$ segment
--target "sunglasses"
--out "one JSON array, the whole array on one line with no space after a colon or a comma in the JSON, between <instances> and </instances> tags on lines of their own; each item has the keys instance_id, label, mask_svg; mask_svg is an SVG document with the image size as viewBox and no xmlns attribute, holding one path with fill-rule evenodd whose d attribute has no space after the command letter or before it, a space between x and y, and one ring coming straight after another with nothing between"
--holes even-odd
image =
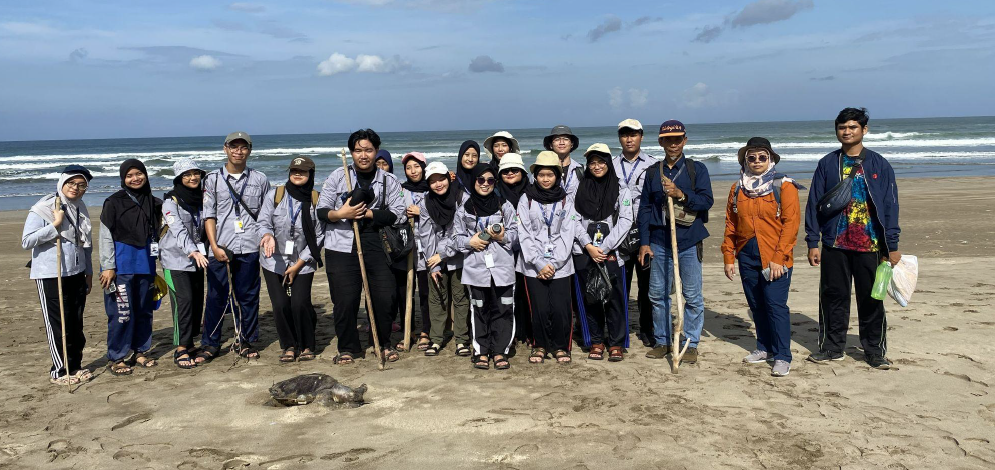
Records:
<instances>
[{"instance_id":1,"label":"sunglasses","mask_svg":"<svg viewBox=\"0 0 995 470\"><path fill-rule=\"evenodd\" d=\"M758 162L762 163L767 162L769 158L768 155L764 154L761 154L757 155L750 155L746 157L747 161L751 163L755 163Z\"/></svg>"},{"instance_id":2,"label":"sunglasses","mask_svg":"<svg viewBox=\"0 0 995 470\"><path fill-rule=\"evenodd\" d=\"M477 178L476 179L476 183L482 186L487 186L494 185L496 181L497 180L493 177L483 178L485 177L479 177Z\"/></svg>"}]
</instances>

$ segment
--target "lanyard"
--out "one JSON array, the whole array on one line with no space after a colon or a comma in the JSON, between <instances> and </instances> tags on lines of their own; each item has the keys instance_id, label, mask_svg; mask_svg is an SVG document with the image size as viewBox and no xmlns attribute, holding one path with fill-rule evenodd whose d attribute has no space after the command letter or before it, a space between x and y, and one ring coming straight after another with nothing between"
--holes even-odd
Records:
<instances>
[{"instance_id":1,"label":"lanyard","mask_svg":"<svg viewBox=\"0 0 995 470\"><path fill-rule=\"evenodd\" d=\"M636 170L641 162L638 155L635 162L632 167L632 173L627 173L626 170L625 164L627 160L623 154L621 159L620 166L623 174L624 180L627 186L629 185L631 177L636 174Z\"/></svg>"},{"instance_id":2,"label":"lanyard","mask_svg":"<svg viewBox=\"0 0 995 470\"><path fill-rule=\"evenodd\" d=\"M244 173L245 179L242 187L237 196L232 189L232 185L228 185L229 192L232 199L236 217L240 217L240 210L241 210L239 202L243 200L244 193L249 181L250 171L247 167ZM225 178L227 182L227 175Z\"/></svg>"},{"instance_id":3,"label":"lanyard","mask_svg":"<svg viewBox=\"0 0 995 470\"><path fill-rule=\"evenodd\" d=\"M478 229L478 231L484 232L489 225L489 220L491 216L487 216L484 220L484 224L481 226L479 222L480 220L479 216L476 216L475 225Z\"/></svg>"},{"instance_id":4,"label":"lanyard","mask_svg":"<svg viewBox=\"0 0 995 470\"><path fill-rule=\"evenodd\" d=\"M293 206L293 199L288 197L288 203L287 208L288 212L288 216L290 219L290 229L291 239L293 239L295 231L296 225L296 221L301 211L303 204L299 204L295 212L292 210Z\"/></svg>"},{"instance_id":5,"label":"lanyard","mask_svg":"<svg viewBox=\"0 0 995 470\"><path fill-rule=\"evenodd\" d=\"M158 235L154 225L154 220L151 215L148 217L150 236L153 242L158 242ZM129 192L126 192L129 197L138 207L141 214L144 215L144 208L139 202L136 197Z\"/></svg>"},{"instance_id":6,"label":"lanyard","mask_svg":"<svg viewBox=\"0 0 995 470\"><path fill-rule=\"evenodd\" d=\"M70 224L74 230L74 241L76 246L80 246L80 232L79 223L80 209L73 205L69 205L76 210L75 214L75 218L71 217L68 217ZM67 206L63 203L63 207Z\"/></svg>"},{"instance_id":7,"label":"lanyard","mask_svg":"<svg viewBox=\"0 0 995 470\"><path fill-rule=\"evenodd\" d=\"M557 201L553 203L551 213L547 217L545 209L543 204L540 204L540 210L541 210L544 223L547 225L547 232L550 239L552 238L551 231L551 226L555 218Z\"/></svg>"}]
</instances>

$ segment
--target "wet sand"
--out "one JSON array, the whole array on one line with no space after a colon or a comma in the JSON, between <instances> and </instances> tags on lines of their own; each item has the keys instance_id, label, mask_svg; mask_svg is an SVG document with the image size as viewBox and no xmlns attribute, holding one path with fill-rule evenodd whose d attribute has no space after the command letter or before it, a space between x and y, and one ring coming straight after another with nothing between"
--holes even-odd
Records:
<instances>
[{"instance_id":1,"label":"wet sand","mask_svg":"<svg viewBox=\"0 0 995 470\"><path fill-rule=\"evenodd\" d=\"M348 366L332 365L335 346L326 278L315 276L314 301L319 307L318 361L279 365L275 327L265 293L261 303L262 359L248 363L229 354L193 371L178 370L171 362L172 327L168 304L155 313L153 345L160 364L119 379L105 369L106 319L99 290L87 297L85 363L96 371L96 379L69 392L48 382L49 355L35 287L23 266L30 256L18 246L26 211L0 212L0 270L0 468L306 469L399 467L426 468L891 468L995 468L995 341L995 268L995 204L992 178L901 179L902 252L921 257L919 289L906 309L887 299L890 372L869 369L859 349L854 306L846 361L819 366L803 360L817 343L819 273L805 262L804 242L797 250L791 295L794 364L789 378L770 378L768 367L739 362L754 346L753 326L739 283L724 279L719 251L724 204L712 210L704 271L706 315L699 362L671 375L668 362L643 358L646 350L636 339L625 362L589 361L576 348L572 365L528 365L524 353L513 359L511 371L476 371L449 346L435 359L412 351L380 373L372 357ZM312 405L293 408L265 407L270 384L306 371L327 373L349 385L368 384L367 405L339 410ZM716 199L724 202L730 183L715 183Z\"/></svg>"}]
</instances>

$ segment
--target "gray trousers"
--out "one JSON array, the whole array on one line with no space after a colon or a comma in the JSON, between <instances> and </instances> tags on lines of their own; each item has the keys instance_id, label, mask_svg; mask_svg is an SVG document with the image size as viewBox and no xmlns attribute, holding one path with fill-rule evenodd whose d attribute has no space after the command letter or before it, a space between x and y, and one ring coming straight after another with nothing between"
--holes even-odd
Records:
<instances>
[{"instance_id":1,"label":"gray trousers","mask_svg":"<svg viewBox=\"0 0 995 470\"><path fill-rule=\"evenodd\" d=\"M469 345L469 302L466 289L460 281L462 270L447 271L443 270L441 279L436 284L431 275L429 275L429 306L431 318L431 325L430 338L433 343L441 345L444 341L446 328L450 315L450 305L454 310L452 327L455 344Z\"/></svg>"}]
</instances>

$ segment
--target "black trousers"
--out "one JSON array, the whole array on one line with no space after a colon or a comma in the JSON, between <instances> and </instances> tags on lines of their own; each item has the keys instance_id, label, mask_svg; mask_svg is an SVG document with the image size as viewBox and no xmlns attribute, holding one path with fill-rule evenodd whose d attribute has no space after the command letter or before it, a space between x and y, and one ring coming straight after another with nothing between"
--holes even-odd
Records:
<instances>
[{"instance_id":1,"label":"black trousers","mask_svg":"<svg viewBox=\"0 0 995 470\"><path fill-rule=\"evenodd\" d=\"M530 277L525 278L531 307L533 330L535 337L535 346L544 348L548 351L553 352L559 350L569 351L571 347L572 319L571 297L572 291L573 276L558 279L542 280Z\"/></svg>"},{"instance_id":2,"label":"black trousers","mask_svg":"<svg viewBox=\"0 0 995 470\"><path fill-rule=\"evenodd\" d=\"M325 249L326 259L325 265L333 306L333 313L339 352L360 355L363 351L357 328L357 317L362 298L363 284L358 255L354 246L351 253L342 253ZM378 233L374 232L362 232L361 236L366 270L375 321L375 325L371 325L371 333L376 334L381 348L390 348L391 324L397 310L394 275L384 253Z\"/></svg>"},{"instance_id":3,"label":"black trousers","mask_svg":"<svg viewBox=\"0 0 995 470\"><path fill-rule=\"evenodd\" d=\"M194 347L194 337L201 335L201 330L205 301L204 289L205 285L205 269L198 269L193 272L173 270L164 270L165 279L169 288L170 302L172 307L174 330L173 340L174 346L190 349Z\"/></svg>"},{"instance_id":4,"label":"black trousers","mask_svg":"<svg viewBox=\"0 0 995 470\"><path fill-rule=\"evenodd\" d=\"M523 343L531 345L534 344L534 336L532 328L531 312L525 282L525 278L524 274L516 272L515 297L515 311L514 311L516 326L516 340Z\"/></svg>"},{"instance_id":5,"label":"black trousers","mask_svg":"<svg viewBox=\"0 0 995 470\"><path fill-rule=\"evenodd\" d=\"M412 332L430 334L431 328L431 318L429 300L428 271L415 271L415 285L412 301L418 303L412 307L413 319L413 324L419 316L421 320L421 330L416 330L412 325ZM395 297L397 301L397 312L396 321L403 324L406 307L407 272L405 260L402 267L397 263L391 266L395 281Z\"/></svg>"},{"instance_id":6,"label":"black trousers","mask_svg":"<svg viewBox=\"0 0 995 470\"><path fill-rule=\"evenodd\" d=\"M283 275L263 269L263 276L272 305L281 349L294 348L299 353L305 349L315 350L315 331L317 320L317 316L311 300L311 290L314 273L302 274L297 275L291 285L291 295L287 295L286 288L283 283Z\"/></svg>"},{"instance_id":7,"label":"black trousers","mask_svg":"<svg viewBox=\"0 0 995 470\"><path fill-rule=\"evenodd\" d=\"M471 325L474 355L490 356L509 353L515 332L514 299L514 285L504 286L495 286L488 287L467 286L469 291L471 308Z\"/></svg>"},{"instance_id":8,"label":"black trousers","mask_svg":"<svg viewBox=\"0 0 995 470\"><path fill-rule=\"evenodd\" d=\"M637 286L637 299L639 338L653 342L654 334L652 308L649 298L649 291L650 269L644 269L639 264L634 254L625 264L626 281L625 290L626 307L630 296L632 280L634 277L638 277Z\"/></svg>"},{"instance_id":9,"label":"black trousers","mask_svg":"<svg viewBox=\"0 0 995 470\"><path fill-rule=\"evenodd\" d=\"M595 344L604 344L608 347L628 347L628 313L625 309L624 296L624 281L623 268L619 266L616 258L612 256L603 263L609 277L614 279L611 298L607 304L589 301L583 291L589 277L594 275L603 276L599 271L590 271L590 267L595 266L587 254L574 256L574 264L581 293L580 298L584 299L581 320L587 327L581 329L587 331L587 346Z\"/></svg>"},{"instance_id":10,"label":"black trousers","mask_svg":"<svg viewBox=\"0 0 995 470\"><path fill-rule=\"evenodd\" d=\"M83 331L83 315L86 299L86 285L84 272L75 275L62 277L62 294L65 317L65 326L61 321L58 282L57 278L36 279L42 315L45 323L47 340L53 363L49 373L52 378L57 378L67 374L63 358L62 337L63 327L66 332L66 347L69 372L74 373L81 368L82 354L86 341Z\"/></svg>"},{"instance_id":11,"label":"black trousers","mask_svg":"<svg viewBox=\"0 0 995 470\"><path fill-rule=\"evenodd\" d=\"M836 352L844 352L850 316L851 280L855 291L859 324L859 335L861 346L866 354L876 354L885 355L887 350L886 337L887 326L883 301L877 300L871 297L876 268L881 261L881 254L877 252L861 252L842 250L824 246L821 250L819 336L819 347L821 351Z\"/></svg>"}]
</instances>

